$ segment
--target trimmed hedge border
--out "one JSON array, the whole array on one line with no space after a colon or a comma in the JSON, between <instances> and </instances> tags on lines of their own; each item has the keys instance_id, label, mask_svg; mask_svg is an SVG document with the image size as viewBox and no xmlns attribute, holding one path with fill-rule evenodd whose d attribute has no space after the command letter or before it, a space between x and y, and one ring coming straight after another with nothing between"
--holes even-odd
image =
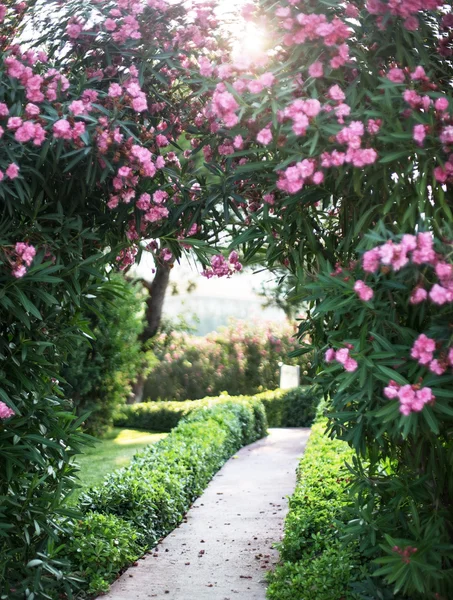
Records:
<instances>
[{"instance_id":1,"label":"trimmed hedge border","mask_svg":"<svg viewBox=\"0 0 453 600\"><path fill-rule=\"evenodd\" d=\"M199 400L175 401L158 401L146 402L125 406L115 421L115 426L160 431L169 431L178 425L179 421L195 410L233 401L261 401L265 409L269 427L305 427L311 425L315 416L318 399L310 388L299 387L289 390L279 390L268 391L252 396L232 396L224 395L217 397L210 397Z\"/></svg>"},{"instance_id":2,"label":"trimmed hedge border","mask_svg":"<svg viewBox=\"0 0 453 600\"><path fill-rule=\"evenodd\" d=\"M166 438L137 453L129 466L107 475L102 485L96 486L83 493L79 500L80 508L85 515L84 519L73 523L73 531L70 539L66 540L65 557L71 563L74 576L83 579L82 589L88 594L95 594L108 590L109 585L121 571L158 542L178 525L194 500L201 494L213 476L229 457L243 446L251 443L267 434L267 423L264 407L260 401L239 398L232 401L225 399L220 403L201 404L180 422Z\"/></svg>"},{"instance_id":3,"label":"trimmed hedge border","mask_svg":"<svg viewBox=\"0 0 453 600\"><path fill-rule=\"evenodd\" d=\"M269 585L266 596L270 600L330 600L337 599L352 600L360 597L350 592L349 583L357 578L358 566L358 557L354 546L339 539L338 526L347 521L345 509L349 499L345 491L347 483L347 473L344 468L344 462L353 456L346 442L328 439L323 433L326 422L318 422L313 426L311 435L298 468L298 483L295 491L289 502L289 512L286 518L284 539L279 546L281 563L268 575Z\"/></svg>"}]
</instances>

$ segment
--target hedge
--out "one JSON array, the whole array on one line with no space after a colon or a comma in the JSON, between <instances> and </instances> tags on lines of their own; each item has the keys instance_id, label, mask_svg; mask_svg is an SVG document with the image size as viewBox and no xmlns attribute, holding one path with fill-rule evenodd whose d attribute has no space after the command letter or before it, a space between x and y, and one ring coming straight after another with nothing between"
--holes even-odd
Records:
<instances>
[{"instance_id":1,"label":"hedge","mask_svg":"<svg viewBox=\"0 0 453 600\"><path fill-rule=\"evenodd\" d=\"M298 483L294 494L289 500L289 510L285 523L285 536L279 547L281 563L269 577L268 599L273 600L329 600L335 598L343 598L349 600L353 598L348 589L348 584L356 569L352 548L338 541L337 522L343 516L347 498L344 493L345 481L345 474L341 472L346 458L351 456L351 452L345 443L330 440L323 435L324 423L316 423L313 428L311 435L298 469Z\"/></svg>"},{"instance_id":2,"label":"hedge","mask_svg":"<svg viewBox=\"0 0 453 600\"><path fill-rule=\"evenodd\" d=\"M175 401L147 402L124 406L119 417L115 421L115 426L158 431L169 431L178 425L180 420L195 410L201 408L238 400L259 400L264 406L269 427L302 427L311 425L315 416L318 399L312 389L300 387L289 390L276 390L264 392L254 396L234 396L222 395L218 397L210 397L199 400Z\"/></svg>"},{"instance_id":3,"label":"hedge","mask_svg":"<svg viewBox=\"0 0 453 600\"><path fill-rule=\"evenodd\" d=\"M121 570L153 546L177 526L192 503L203 491L214 474L232 454L242 447L266 435L267 423L263 406L260 402L246 399L235 399L212 404L202 403L177 425L166 438L136 454L130 465L108 475L102 484L82 493L79 502L86 519L74 523L74 534L71 540L67 540L67 560L71 561L74 576L83 579L82 590L91 594L105 591Z\"/></svg>"},{"instance_id":4,"label":"hedge","mask_svg":"<svg viewBox=\"0 0 453 600\"><path fill-rule=\"evenodd\" d=\"M323 434L327 423L322 420L313 425L311 435L298 468L298 481L296 489L289 501L289 511L285 521L285 531L283 541L279 544L280 562L274 571L268 574L269 586L267 592L267 600L370 600L376 598L387 600L399 598L379 580L370 577L374 568L360 552L356 544L345 537L344 526L355 515L348 488L349 479L345 461L352 461L353 452L345 442L331 439Z\"/></svg>"}]
</instances>

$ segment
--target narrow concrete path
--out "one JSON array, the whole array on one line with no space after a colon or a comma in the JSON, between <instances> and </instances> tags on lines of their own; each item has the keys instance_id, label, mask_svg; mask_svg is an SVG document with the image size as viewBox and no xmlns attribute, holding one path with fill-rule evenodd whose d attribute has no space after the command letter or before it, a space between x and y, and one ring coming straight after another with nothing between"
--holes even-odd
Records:
<instances>
[{"instance_id":1,"label":"narrow concrete path","mask_svg":"<svg viewBox=\"0 0 453 600\"><path fill-rule=\"evenodd\" d=\"M282 538L283 523L287 510L286 496L292 494L296 481L295 471L309 435L310 429L290 429L271 429L269 436L242 449L226 463L213 479L203 494L193 505L182 524L170 534L148 555L142 559L113 584L111 590L103 600L255 600L265 600L265 573L276 564L279 555L272 545Z\"/></svg>"}]
</instances>

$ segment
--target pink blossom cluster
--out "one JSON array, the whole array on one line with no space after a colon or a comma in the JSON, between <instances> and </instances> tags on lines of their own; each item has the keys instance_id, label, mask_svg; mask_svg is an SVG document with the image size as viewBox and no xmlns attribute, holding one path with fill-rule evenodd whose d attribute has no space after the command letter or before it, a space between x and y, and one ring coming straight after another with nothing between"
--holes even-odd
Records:
<instances>
[{"instance_id":1,"label":"pink blossom cluster","mask_svg":"<svg viewBox=\"0 0 453 600\"><path fill-rule=\"evenodd\" d=\"M222 255L216 255L211 258L211 266L209 269L205 269L201 274L205 277L209 279L215 276L220 277L229 277L234 273L242 270L242 265L239 261L238 253L234 251L229 254L228 260Z\"/></svg>"},{"instance_id":2,"label":"pink blossom cluster","mask_svg":"<svg viewBox=\"0 0 453 600\"><path fill-rule=\"evenodd\" d=\"M374 295L372 288L368 286L365 282L361 280L357 280L354 285L354 290L362 301L368 301L372 299Z\"/></svg>"},{"instance_id":3,"label":"pink blossom cluster","mask_svg":"<svg viewBox=\"0 0 453 600\"><path fill-rule=\"evenodd\" d=\"M27 271L27 267L30 267L34 258L36 254L36 249L31 245L24 242L18 242L15 246L14 251L15 255L12 264L12 275L16 278L21 278L25 275Z\"/></svg>"},{"instance_id":4,"label":"pink blossom cluster","mask_svg":"<svg viewBox=\"0 0 453 600\"><path fill-rule=\"evenodd\" d=\"M116 260L120 269L123 270L134 264L136 256L138 252L138 248L135 246L131 246L131 247L121 250L119 254L116 258Z\"/></svg>"},{"instance_id":5,"label":"pink blossom cluster","mask_svg":"<svg viewBox=\"0 0 453 600\"><path fill-rule=\"evenodd\" d=\"M239 104L231 93L227 91L224 84L222 83L217 85L213 96L211 108L213 115L220 119L225 125L227 127L231 128L238 124L239 119L235 112L239 109Z\"/></svg>"},{"instance_id":6,"label":"pink blossom cluster","mask_svg":"<svg viewBox=\"0 0 453 600\"><path fill-rule=\"evenodd\" d=\"M404 19L404 27L409 30L414 31L418 29L419 23L417 15L418 11L435 10L445 3L441 0L367 0L366 7L369 13L378 16L380 26L383 28L385 27L382 17L390 14Z\"/></svg>"},{"instance_id":7,"label":"pink blossom cluster","mask_svg":"<svg viewBox=\"0 0 453 600\"><path fill-rule=\"evenodd\" d=\"M325 360L329 363L335 361L339 362L343 366L346 371L350 372L354 372L358 367L357 361L350 356L350 351L353 347L349 345L348 346L340 349L336 351L334 349L330 348L326 351L325 356Z\"/></svg>"},{"instance_id":8,"label":"pink blossom cluster","mask_svg":"<svg viewBox=\"0 0 453 600\"><path fill-rule=\"evenodd\" d=\"M113 99L120 98L125 95L129 104L134 111L139 113L147 110L148 106L146 94L142 90L136 77L132 77L122 85L113 82L109 87L108 92L108 96Z\"/></svg>"},{"instance_id":9,"label":"pink blossom cluster","mask_svg":"<svg viewBox=\"0 0 453 600\"><path fill-rule=\"evenodd\" d=\"M85 123L81 121L76 122L72 125L67 119L60 119L53 124L53 134L54 138L59 139L70 140L75 141L79 140L81 136L85 133L86 129Z\"/></svg>"},{"instance_id":10,"label":"pink blossom cluster","mask_svg":"<svg viewBox=\"0 0 453 600\"><path fill-rule=\"evenodd\" d=\"M27 53L18 57L9 54L4 60L8 77L19 80L26 90L26 96L29 101L38 103L42 102L46 99L50 101L55 101L58 96L58 92L64 92L68 90L70 83L66 76L62 74L55 69L50 69L43 75L34 72L30 66L23 63L29 60ZM43 53L39 53L35 56L42 62L46 62L48 57ZM34 56L31 60L35 60Z\"/></svg>"},{"instance_id":11,"label":"pink blossom cluster","mask_svg":"<svg viewBox=\"0 0 453 600\"><path fill-rule=\"evenodd\" d=\"M284 171L279 172L279 178L277 182L277 188L292 194L294 194L301 190L306 183L313 183L317 185L323 182L324 176L323 172L316 169L316 161L313 159L305 159L289 167Z\"/></svg>"},{"instance_id":12,"label":"pink blossom cluster","mask_svg":"<svg viewBox=\"0 0 453 600\"><path fill-rule=\"evenodd\" d=\"M4 420L5 419L9 418L14 415L15 415L15 412L10 408L2 401L0 401L0 419Z\"/></svg>"},{"instance_id":13,"label":"pink blossom cluster","mask_svg":"<svg viewBox=\"0 0 453 600\"><path fill-rule=\"evenodd\" d=\"M384 395L389 399L393 399L398 398L400 403L399 409L402 414L407 416L413 412L419 412L424 408L425 404L434 402L435 398L432 392L431 388L408 384L401 386L391 379L387 387L384 388Z\"/></svg>"},{"instance_id":14,"label":"pink blossom cluster","mask_svg":"<svg viewBox=\"0 0 453 600\"><path fill-rule=\"evenodd\" d=\"M351 34L351 29L340 18L334 17L330 22L325 14L306 14L301 12L293 13L290 6L279 6L276 10L276 16L281 19L281 28L289 32L284 37L284 44L288 46L303 44L309 41L321 42L324 49L329 51L330 59L330 66L334 69L341 67L349 60L349 50L346 40L348 40Z\"/></svg>"},{"instance_id":15,"label":"pink blossom cluster","mask_svg":"<svg viewBox=\"0 0 453 600\"><path fill-rule=\"evenodd\" d=\"M0 170L0 183L5 177L5 175L10 179L12 180L18 177L20 170L17 164L15 163L11 163L7 168L4 173Z\"/></svg>"},{"instance_id":16,"label":"pink blossom cluster","mask_svg":"<svg viewBox=\"0 0 453 600\"><path fill-rule=\"evenodd\" d=\"M44 142L46 136L46 132L40 123L27 120L23 121L21 117L10 117L7 122L7 129L15 132L14 136L15 140L21 143L25 143L33 140L34 145L39 146ZM2 136L2 131L0 131L0 139Z\"/></svg>"},{"instance_id":17,"label":"pink blossom cluster","mask_svg":"<svg viewBox=\"0 0 453 600\"><path fill-rule=\"evenodd\" d=\"M336 136L337 143L348 145L346 153L339 152L329 154L328 151L322 155L322 166L326 167L333 166L338 166L338 163L349 163L356 167L362 167L373 164L377 159L377 152L372 148L362 148L362 138L365 133L365 128L362 122L358 121L352 121L349 125L344 127Z\"/></svg>"},{"instance_id":18,"label":"pink blossom cluster","mask_svg":"<svg viewBox=\"0 0 453 600\"><path fill-rule=\"evenodd\" d=\"M160 190L158 190L151 195L147 193L142 194L136 204L138 209L145 211L144 220L148 222L156 222L160 221L168 216L169 212L165 205L166 202L169 196L167 192Z\"/></svg>"},{"instance_id":19,"label":"pink blossom cluster","mask_svg":"<svg viewBox=\"0 0 453 600\"><path fill-rule=\"evenodd\" d=\"M410 304L418 304L429 298L434 304L442 305L453 301L453 266L445 261L442 256L436 253L434 249L432 233L424 232L416 235L404 234L400 243L394 243L391 239L382 245L365 252L362 258L362 265L364 270L369 273L375 273L382 265L392 267L395 272L406 266L411 262L416 265L426 264L432 267L438 280L429 291L421 285L416 286L411 295Z\"/></svg>"},{"instance_id":20,"label":"pink blossom cluster","mask_svg":"<svg viewBox=\"0 0 453 600\"><path fill-rule=\"evenodd\" d=\"M446 371L448 366L453 367L453 347L449 348L448 352L442 352L439 358L434 358L434 353L436 349L436 341L432 338L427 337L425 334L421 334L415 341L411 350L411 357L416 360L421 365L427 366L430 371L438 375L442 375Z\"/></svg>"}]
</instances>

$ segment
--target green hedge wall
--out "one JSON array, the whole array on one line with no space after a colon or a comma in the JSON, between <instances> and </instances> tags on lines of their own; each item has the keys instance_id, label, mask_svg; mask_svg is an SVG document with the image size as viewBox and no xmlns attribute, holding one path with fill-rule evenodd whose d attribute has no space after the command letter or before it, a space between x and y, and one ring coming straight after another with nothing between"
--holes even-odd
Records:
<instances>
[{"instance_id":1,"label":"green hedge wall","mask_svg":"<svg viewBox=\"0 0 453 600\"><path fill-rule=\"evenodd\" d=\"M298 483L294 495L290 498L289 511L285 523L285 536L279 548L281 563L269 577L269 585L267 596L270 600L330 600L337 599L351 600L356 597L350 593L348 586L351 579L355 576L357 565L354 561L354 549L348 544L340 542L338 538L338 522L345 518L345 507L349 498L344 494L347 474L343 470L345 459L351 458L352 454L346 443L331 440L322 434L326 423L317 423L313 426L311 435L298 469Z\"/></svg>"},{"instance_id":2,"label":"green hedge wall","mask_svg":"<svg viewBox=\"0 0 453 600\"><path fill-rule=\"evenodd\" d=\"M285 521L285 532L283 541L279 545L280 563L268 576L269 586L267 590L267 600L404 600L406 596L397 595L372 573L377 570L368 557L362 555L359 546L345 535L345 525L356 516L349 492L349 473L344 463L353 460L353 452L345 442L331 439L324 435L326 420L316 422L298 468L298 483L295 491L289 502L289 511ZM359 519L355 520L360 527Z\"/></svg>"},{"instance_id":3,"label":"green hedge wall","mask_svg":"<svg viewBox=\"0 0 453 600\"><path fill-rule=\"evenodd\" d=\"M74 536L65 543L66 560L71 561L74 576L83 579L82 589L86 593L93 594L105 591L118 572L144 553L177 526L192 503L201 493L215 473L229 457L242 447L266 435L267 423L263 405L258 400L238 399L231 401L226 399L220 403L201 402L189 415L178 424L166 438L136 454L129 466L107 475L102 485L95 486L80 496L80 507L86 519L74 522Z\"/></svg>"},{"instance_id":4,"label":"green hedge wall","mask_svg":"<svg viewBox=\"0 0 453 600\"><path fill-rule=\"evenodd\" d=\"M158 431L169 431L176 427L180 420L197 409L210 407L227 402L235 401L258 400L264 405L269 427L302 427L311 425L315 416L318 399L312 389L300 387L289 390L276 390L264 392L254 396L232 396L224 395L217 397L210 397L199 400L150 402L144 402L123 407L120 415L115 422L115 426Z\"/></svg>"}]
</instances>

